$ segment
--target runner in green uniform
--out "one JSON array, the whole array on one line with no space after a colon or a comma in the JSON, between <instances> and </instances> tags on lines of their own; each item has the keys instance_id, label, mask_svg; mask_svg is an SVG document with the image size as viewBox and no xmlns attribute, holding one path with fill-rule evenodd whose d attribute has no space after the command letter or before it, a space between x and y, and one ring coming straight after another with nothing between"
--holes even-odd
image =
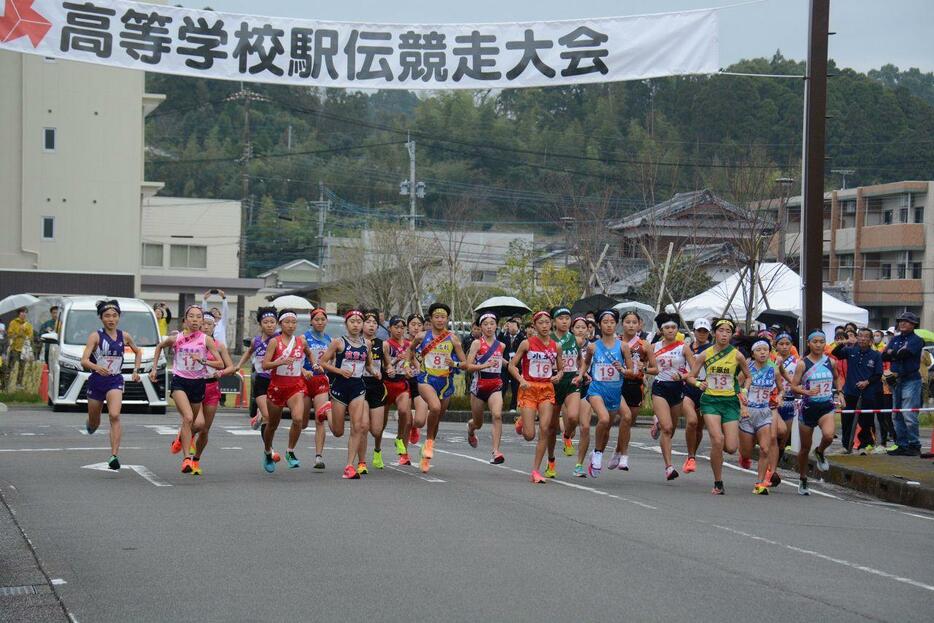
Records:
<instances>
[{"instance_id":1,"label":"runner in green uniform","mask_svg":"<svg viewBox=\"0 0 934 623\"><path fill-rule=\"evenodd\" d=\"M556 387L556 407L563 415L564 428L563 439L563 451L566 456L574 456L573 439L579 422L580 398L580 385L575 382L580 365L581 352L575 336L570 332L571 312L567 307L557 307L552 310L555 326L552 337L561 347L565 372ZM554 454L557 434L559 429L557 417L553 421L553 435L549 436L548 445L549 465L545 473L545 477L554 477Z\"/></svg>"}]
</instances>

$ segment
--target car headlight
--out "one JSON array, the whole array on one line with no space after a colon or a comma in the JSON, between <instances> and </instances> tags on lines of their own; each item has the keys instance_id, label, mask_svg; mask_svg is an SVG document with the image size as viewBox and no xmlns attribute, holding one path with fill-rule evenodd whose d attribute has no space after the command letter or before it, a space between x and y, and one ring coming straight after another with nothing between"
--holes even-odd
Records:
<instances>
[{"instance_id":1,"label":"car headlight","mask_svg":"<svg viewBox=\"0 0 934 623\"><path fill-rule=\"evenodd\" d=\"M59 360L60 366L71 370L80 371L82 370L82 368L80 360L70 357L62 356Z\"/></svg>"}]
</instances>

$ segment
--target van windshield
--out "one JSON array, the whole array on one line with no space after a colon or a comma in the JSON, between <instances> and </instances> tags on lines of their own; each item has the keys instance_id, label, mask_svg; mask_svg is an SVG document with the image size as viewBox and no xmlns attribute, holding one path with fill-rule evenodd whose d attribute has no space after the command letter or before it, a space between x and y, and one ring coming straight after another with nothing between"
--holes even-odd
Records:
<instances>
[{"instance_id":1,"label":"van windshield","mask_svg":"<svg viewBox=\"0 0 934 623\"><path fill-rule=\"evenodd\" d=\"M155 346L159 339L156 325L151 313L127 311L121 314L118 328L130 334L139 347ZM84 345L89 335L103 326L95 311L89 310L71 310L67 315L63 332L63 343L71 345Z\"/></svg>"}]
</instances>

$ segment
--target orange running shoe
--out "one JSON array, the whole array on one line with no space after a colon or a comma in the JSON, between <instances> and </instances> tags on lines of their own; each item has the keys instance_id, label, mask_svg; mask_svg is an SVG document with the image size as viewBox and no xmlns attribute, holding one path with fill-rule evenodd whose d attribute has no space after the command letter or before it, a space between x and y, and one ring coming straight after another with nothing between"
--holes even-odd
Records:
<instances>
[{"instance_id":1,"label":"orange running shoe","mask_svg":"<svg viewBox=\"0 0 934 623\"><path fill-rule=\"evenodd\" d=\"M531 482L535 484L541 484L546 482L546 480L541 474L538 470L532 470L530 478Z\"/></svg>"},{"instance_id":2,"label":"orange running shoe","mask_svg":"<svg viewBox=\"0 0 934 623\"><path fill-rule=\"evenodd\" d=\"M411 461L409 456L406 452L406 454L400 455L398 463L400 464L398 465L411 465Z\"/></svg>"},{"instance_id":3,"label":"orange running shoe","mask_svg":"<svg viewBox=\"0 0 934 623\"><path fill-rule=\"evenodd\" d=\"M740 457L739 464L743 469L750 469L752 464L752 459L750 458L744 457Z\"/></svg>"},{"instance_id":4,"label":"orange running shoe","mask_svg":"<svg viewBox=\"0 0 934 623\"><path fill-rule=\"evenodd\" d=\"M423 456L420 462L420 471L427 474L430 469L430 459Z\"/></svg>"},{"instance_id":5,"label":"orange running shoe","mask_svg":"<svg viewBox=\"0 0 934 623\"><path fill-rule=\"evenodd\" d=\"M409 445L414 445L419 442L421 437L420 432L420 428L413 426L410 430L409 437Z\"/></svg>"},{"instance_id":6,"label":"orange running shoe","mask_svg":"<svg viewBox=\"0 0 934 623\"><path fill-rule=\"evenodd\" d=\"M181 473L187 474L192 472L193 466L193 460L189 457L185 457L182 462L181 467Z\"/></svg>"},{"instance_id":7,"label":"orange running shoe","mask_svg":"<svg viewBox=\"0 0 934 623\"><path fill-rule=\"evenodd\" d=\"M521 416L517 416L515 422L515 431L517 435L522 435L522 429L523 429Z\"/></svg>"},{"instance_id":8,"label":"orange running shoe","mask_svg":"<svg viewBox=\"0 0 934 623\"><path fill-rule=\"evenodd\" d=\"M281 461L281 457L279 453L273 449L272 454L272 460L276 463L277 463Z\"/></svg>"},{"instance_id":9,"label":"orange running shoe","mask_svg":"<svg viewBox=\"0 0 934 623\"><path fill-rule=\"evenodd\" d=\"M347 465L344 470L342 476L343 479L360 479L360 476L352 465Z\"/></svg>"},{"instance_id":10,"label":"orange running shoe","mask_svg":"<svg viewBox=\"0 0 934 623\"><path fill-rule=\"evenodd\" d=\"M433 454L434 440L430 439L426 439L421 449L421 457L429 459L433 458Z\"/></svg>"},{"instance_id":11,"label":"orange running shoe","mask_svg":"<svg viewBox=\"0 0 934 623\"><path fill-rule=\"evenodd\" d=\"M191 464L191 471L192 475L203 475L202 469L200 467L200 461L192 459Z\"/></svg>"},{"instance_id":12,"label":"orange running shoe","mask_svg":"<svg viewBox=\"0 0 934 623\"><path fill-rule=\"evenodd\" d=\"M363 461L359 462L356 469L357 473L361 475L365 475L369 473L368 471L367 464Z\"/></svg>"},{"instance_id":13,"label":"orange running shoe","mask_svg":"<svg viewBox=\"0 0 934 623\"><path fill-rule=\"evenodd\" d=\"M689 456L684 462L682 467L682 471L686 473L691 473L696 471L696 458Z\"/></svg>"},{"instance_id":14,"label":"orange running shoe","mask_svg":"<svg viewBox=\"0 0 934 623\"><path fill-rule=\"evenodd\" d=\"M180 439L181 438L177 436L173 441L170 447L170 452L173 454L178 454L182 449L182 444Z\"/></svg>"}]
</instances>

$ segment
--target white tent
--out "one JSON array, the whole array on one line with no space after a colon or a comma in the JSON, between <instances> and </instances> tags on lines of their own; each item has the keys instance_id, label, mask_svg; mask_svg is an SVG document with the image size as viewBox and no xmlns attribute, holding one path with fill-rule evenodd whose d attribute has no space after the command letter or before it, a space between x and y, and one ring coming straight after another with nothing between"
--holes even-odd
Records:
<instances>
[{"instance_id":1,"label":"white tent","mask_svg":"<svg viewBox=\"0 0 934 623\"><path fill-rule=\"evenodd\" d=\"M713 318L727 315L741 322L746 316L745 300L748 302L751 285L748 271L739 271L703 293L676 304L684 321L692 321L698 318ZM800 276L786 265L779 263L762 263L758 271L760 285L755 288L753 319L767 309L794 313L800 318L802 314L802 282ZM824 292L822 301L824 329L852 321L859 326L868 326L868 311L840 300ZM675 305L670 304L665 308L670 314L676 311ZM727 310L726 306L732 294L733 298Z\"/></svg>"}]
</instances>

